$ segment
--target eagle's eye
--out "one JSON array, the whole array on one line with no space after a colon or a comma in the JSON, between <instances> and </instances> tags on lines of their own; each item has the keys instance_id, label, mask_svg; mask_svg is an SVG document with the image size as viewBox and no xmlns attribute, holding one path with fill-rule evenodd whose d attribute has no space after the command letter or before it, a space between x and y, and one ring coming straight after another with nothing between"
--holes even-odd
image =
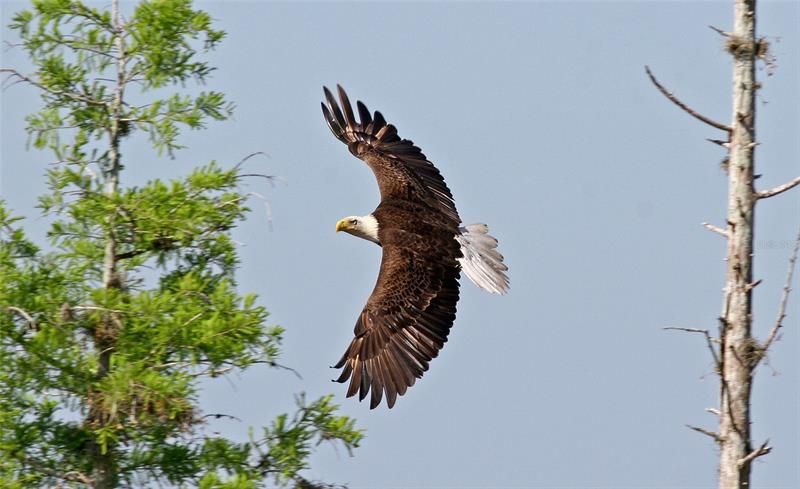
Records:
<instances>
[{"instance_id":1,"label":"eagle's eye","mask_svg":"<svg viewBox=\"0 0 800 489\"><path fill-rule=\"evenodd\" d=\"M350 222L351 225L356 225L358 224L358 220L356 219L351 219Z\"/></svg>"}]
</instances>

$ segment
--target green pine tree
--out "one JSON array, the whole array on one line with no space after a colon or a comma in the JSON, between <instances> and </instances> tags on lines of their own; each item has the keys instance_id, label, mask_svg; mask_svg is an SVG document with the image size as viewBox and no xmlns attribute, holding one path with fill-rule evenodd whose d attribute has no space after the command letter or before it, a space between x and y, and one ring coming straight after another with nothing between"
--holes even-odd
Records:
<instances>
[{"instance_id":1,"label":"green pine tree","mask_svg":"<svg viewBox=\"0 0 800 489\"><path fill-rule=\"evenodd\" d=\"M58 163L46 172L50 191L40 198L40 208L51 220L48 246L28 240L17 217L0 201L0 488L61 487L113 488L156 485L210 488L257 488L269 483L312 487L301 476L313 446L322 441L340 444L350 451L363 437L350 418L338 415L329 396L308 403L299 395L297 413L279 416L267 427L252 430L251 441L240 443L204 431L204 418L197 400L200 380L260 364L274 364L279 352L282 329L266 325L267 313L252 294L238 295L234 276L239 261L230 232L247 213L246 195L238 189L243 176L238 166L227 169L211 161L182 179L167 182L154 179L142 187L123 186L126 166L135 171L135 162L124 159L122 149L130 133L144 132L158 154L178 151L180 130L203 128L207 121L228 119L232 109L222 93L207 90L195 96L169 92L173 87L206 80L213 68L200 58L222 40L225 32L214 29L208 13L194 9L190 0L144 1L122 14L117 0L107 12L74 0L36 0L30 9L16 13L12 25L36 69L30 75L3 68L8 80L30 84L39 89L44 107L26 118L32 146L52 151Z\"/></svg>"}]
</instances>

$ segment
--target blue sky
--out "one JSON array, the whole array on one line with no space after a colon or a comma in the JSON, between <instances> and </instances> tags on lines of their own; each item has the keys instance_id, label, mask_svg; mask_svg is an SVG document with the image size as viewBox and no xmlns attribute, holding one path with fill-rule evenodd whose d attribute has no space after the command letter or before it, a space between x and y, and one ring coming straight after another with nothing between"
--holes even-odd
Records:
<instances>
[{"instance_id":1,"label":"blue sky","mask_svg":"<svg viewBox=\"0 0 800 489\"><path fill-rule=\"evenodd\" d=\"M683 427L686 423L714 429L717 420L703 409L716 405L717 382L702 338L661 330L665 325L716 329L723 281L724 240L700 227L703 221L723 225L727 184L719 165L724 151L704 140L722 135L689 117L657 93L644 74L645 63L676 94L701 112L722 121L730 120L730 61L720 37L706 26L730 29L732 2L711 2L329 3L201 2L229 35L209 61L218 68L207 87L225 92L237 105L235 119L182 137L187 147L173 160L159 158L134 136L125 150L127 184L178 176L211 159L230 165L256 150L270 155L248 161L247 169L282 177L274 187L255 180L247 188L264 196L270 210L254 199L254 211L234 235L241 244L240 290L256 293L272 313L270 320L287 328L283 362L301 372L303 380L283 371L258 369L206 385L201 400L206 412L226 412L244 421L220 421L212 428L237 437L291 407L294 391L316 396L331 392L368 433L354 457L323 447L314 456L309 478L349 484L351 488L704 488L716 485L716 448L710 440ZM511 269L512 291L505 297L490 296L464 281L457 319L449 341L426 375L389 411L345 398L331 368L350 340L355 319L374 284L380 258L378 246L333 231L342 216L371 213L379 199L372 173L329 133L320 112L321 86L339 84L397 126L400 134L418 144L446 177L465 222L488 222ZM773 76L758 71L764 88L759 94L757 167L760 189L783 183L800 173L800 3L761 2L758 31L771 41L778 67ZM755 464L754 487L800 488L800 296L795 295L782 338L758 374L754 392L754 443L768 438L775 451ZM17 85L2 93L2 152L0 193L40 237L46 224L33 208L50 155L26 150L23 117L38 107L34 90ZM757 215L756 258L755 331L763 339L774 320L792 239L797 233L800 191L760 203ZM2 66L27 67L23 52L3 49ZM3 25L23 3L2 2Z\"/></svg>"}]
</instances>

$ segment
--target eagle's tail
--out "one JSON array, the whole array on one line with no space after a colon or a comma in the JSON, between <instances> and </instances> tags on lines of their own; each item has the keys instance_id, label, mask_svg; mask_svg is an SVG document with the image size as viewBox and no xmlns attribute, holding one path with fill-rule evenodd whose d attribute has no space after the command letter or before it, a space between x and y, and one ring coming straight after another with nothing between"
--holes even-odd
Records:
<instances>
[{"instance_id":1,"label":"eagle's tail","mask_svg":"<svg viewBox=\"0 0 800 489\"><path fill-rule=\"evenodd\" d=\"M509 288L509 280L505 272L509 269L503 262L503 257L497 250L498 240L492 236L488 234L488 226L484 224L473 224L458 228L461 233L455 237L461 247L462 256L459 260L462 269L472 282L482 289L495 294L505 294Z\"/></svg>"}]
</instances>

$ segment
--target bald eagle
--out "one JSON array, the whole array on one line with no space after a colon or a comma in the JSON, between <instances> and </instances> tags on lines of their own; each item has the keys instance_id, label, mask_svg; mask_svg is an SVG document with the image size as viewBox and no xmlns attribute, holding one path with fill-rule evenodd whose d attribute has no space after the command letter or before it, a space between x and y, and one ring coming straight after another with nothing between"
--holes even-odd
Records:
<instances>
[{"instance_id":1,"label":"bald eagle","mask_svg":"<svg viewBox=\"0 0 800 489\"><path fill-rule=\"evenodd\" d=\"M372 114L362 102L357 101L358 121L343 87L337 86L341 106L330 91L324 86L326 103L322 103L324 118L336 138L347 145L350 152L369 166L377 179L381 202L370 215L345 217L337 222L336 229L373 242L382 247L382 258L376 285L356 322L353 339L340 361L333 367L343 369L336 382L343 383L350 379L347 398L359 393L360 401L371 391L370 408L378 407L384 395L389 408L422 376L445 343L456 316L456 304L459 298L459 278L461 270L479 287L492 293L503 294L510 288L502 255L496 250L497 240L489 234L486 224L462 225L451 193L439 171L413 142L399 137L396 129L377 111Z\"/></svg>"}]
</instances>

